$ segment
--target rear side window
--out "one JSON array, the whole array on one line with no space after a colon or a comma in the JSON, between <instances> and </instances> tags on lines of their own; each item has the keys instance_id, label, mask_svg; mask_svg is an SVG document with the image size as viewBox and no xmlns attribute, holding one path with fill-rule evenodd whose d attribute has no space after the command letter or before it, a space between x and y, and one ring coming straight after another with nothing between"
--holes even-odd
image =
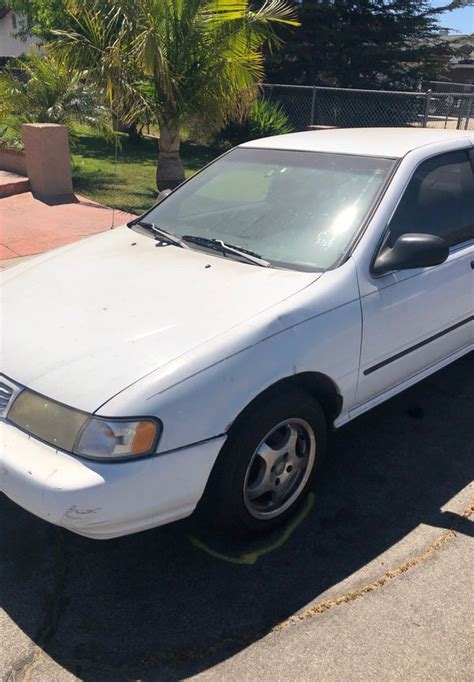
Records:
<instances>
[{"instance_id":1,"label":"rear side window","mask_svg":"<svg viewBox=\"0 0 474 682\"><path fill-rule=\"evenodd\" d=\"M395 241L400 235L408 233L428 233L444 238L450 246L474 238L474 176L467 151L460 150L441 155L428 160L420 165L411 180L389 226L389 245L393 246Z\"/></svg>"}]
</instances>

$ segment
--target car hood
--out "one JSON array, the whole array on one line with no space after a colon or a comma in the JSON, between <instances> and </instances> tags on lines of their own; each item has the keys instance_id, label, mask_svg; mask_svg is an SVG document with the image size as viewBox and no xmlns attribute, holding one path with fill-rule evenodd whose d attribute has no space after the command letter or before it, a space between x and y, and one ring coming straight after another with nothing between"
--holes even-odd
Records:
<instances>
[{"instance_id":1,"label":"car hood","mask_svg":"<svg viewBox=\"0 0 474 682\"><path fill-rule=\"evenodd\" d=\"M263 268L202 252L170 246L156 247L153 239L124 227L91 238L37 258L4 273L5 282L2 288L2 361L0 370L10 378L56 400L92 412L113 396L140 378L204 344L210 344L217 337L296 293L316 279L318 274Z\"/></svg>"}]
</instances>

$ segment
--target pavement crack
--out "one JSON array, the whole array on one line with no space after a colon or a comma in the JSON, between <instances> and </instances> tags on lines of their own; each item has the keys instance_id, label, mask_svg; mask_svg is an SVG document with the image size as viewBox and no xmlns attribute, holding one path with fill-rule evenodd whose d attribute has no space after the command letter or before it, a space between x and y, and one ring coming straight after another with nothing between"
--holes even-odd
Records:
<instances>
[{"instance_id":1,"label":"pavement crack","mask_svg":"<svg viewBox=\"0 0 474 682\"><path fill-rule=\"evenodd\" d=\"M3 678L2 682L18 682L25 679L25 676L36 661L37 655L36 646L33 644L30 652L19 657L12 665L10 669Z\"/></svg>"},{"instance_id":2,"label":"pavement crack","mask_svg":"<svg viewBox=\"0 0 474 682\"><path fill-rule=\"evenodd\" d=\"M388 571L376 580L357 589L351 590L332 599L323 600L281 622L272 628L271 633L275 633L321 614L336 606L352 602L359 599L365 595L378 589L415 567L424 563L457 536L456 527L464 520L468 519L474 511L474 500L471 500L452 526L441 535L421 553L408 559L396 567Z\"/></svg>"}]
</instances>

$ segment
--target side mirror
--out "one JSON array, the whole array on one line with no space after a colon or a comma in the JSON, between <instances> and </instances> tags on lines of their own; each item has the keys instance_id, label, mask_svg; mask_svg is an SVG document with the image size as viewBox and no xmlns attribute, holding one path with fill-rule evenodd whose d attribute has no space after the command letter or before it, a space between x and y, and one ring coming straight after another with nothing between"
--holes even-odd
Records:
<instances>
[{"instance_id":1,"label":"side mirror","mask_svg":"<svg viewBox=\"0 0 474 682\"><path fill-rule=\"evenodd\" d=\"M160 191L157 198L157 202L155 203L159 203L173 192L172 191L171 189L165 189L161 191Z\"/></svg>"},{"instance_id":2,"label":"side mirror","mask_svg":"<svg viewBox=\"0 0 474 682\"><path fill-rule=\"evenodd\" d=\"M446 260L449 254L449 248L447 242L443 239L434 235L418 233L403 234L397 238L392 248L386 247L379 253L372 267L372 273L377 276L382 275L395 270L402 270L429 267L441 264Z\"/></svg>"}]
</instances>

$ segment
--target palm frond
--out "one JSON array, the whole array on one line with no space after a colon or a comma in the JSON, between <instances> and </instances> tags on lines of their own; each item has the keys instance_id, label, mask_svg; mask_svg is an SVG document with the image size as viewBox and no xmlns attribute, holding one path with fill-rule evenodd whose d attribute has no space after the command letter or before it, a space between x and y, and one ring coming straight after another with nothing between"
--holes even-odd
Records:
<instances>
[{"instance_id":1,"label":"palm frond","mask_svg":"<svg viewBox=\"0 0 474 682\"><path fill-rule=\"evenodd\" d=\"M276 28L280 25L298 26L294 8L284 0L267 0L260 9L254 9L248 0L67 0L70 26L65 30L55 32L55 50L72 67L80 69L87 74L87 78L103 91L113 109L126 121L146 110L147 115L176 121L196 117L208 120L211 125L218 125L252 98L247 94L253 92L263 76L262 46L276 47L281 43Z\"/></svg>"},{"instance_id":2,"label":"palm frond","mask_svg":"<svg viewBox=\"0 0 474 682\"><path fill-rule=\"evenodd\" d=\"M87 123L107 134L111 133L110 111L103 105L99 91L92 84L87 82L83 71L71 71L61 62L50 55L42 56L33 55L25 60L14 62L4 70L0 76L0 99L2 103L0 110L0 120L9 124L12 129L19 132L23 123L53 123L66 125L72 133L74 123Z\"/></svg>"}]
</instances>

